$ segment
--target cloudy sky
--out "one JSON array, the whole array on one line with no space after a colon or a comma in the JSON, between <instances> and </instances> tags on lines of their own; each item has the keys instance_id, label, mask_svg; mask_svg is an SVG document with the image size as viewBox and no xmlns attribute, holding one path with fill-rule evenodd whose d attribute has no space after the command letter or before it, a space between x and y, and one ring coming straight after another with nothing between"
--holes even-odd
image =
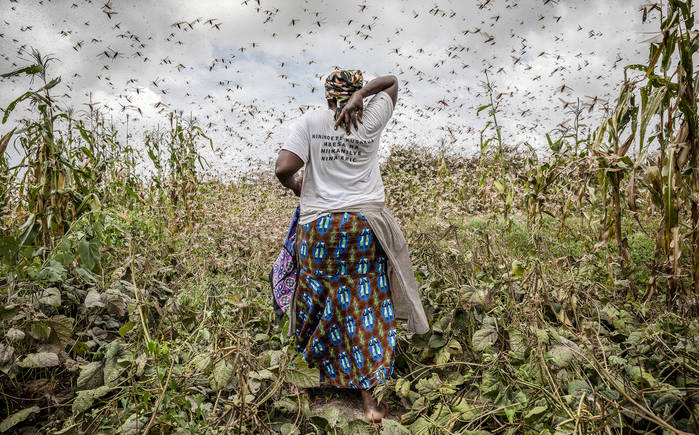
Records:
<instances>
[{"instance_id":1,"label":"cloudy sky","mask_svg":"<svg viewBox=\"0 0 699 435\"><path fill-rule=\"evenodd\" d=\"M72 108L77 117L83 116L90 98L118 126L125 141L125 120L129 116L130 143L139 143L145 131L167 125L167 114L174 109L194 118L214 140L215 152L205 152L216 174L230 175L257 162L269 168L286 136L286 127L308 106L324 106L322 80L335 68L361 69L367 81L378 75L395 74L400 80L399 101L383 139L385 157L394 144L410 144L467 153L479 149L480 132L487 122L487 111L476 114L476 109L490 101L483 84L487 74L499 103L499 120L507 143L544 146L546 133L571 124L565 104L579 99L585 104L584 121L594 127L603 113L605 100L614 103L625 65L647 62L647 41L658 27L656 15L643 25L640 11L644 0L479 0L475 1L363 0L342 1L321 0L171 1L85 0L0 0L0 73L29 64L21 50L33 47L58 59L49 69L49 76L61 76L63 80L54 92L63 107ZM0 103L3 107L33 84L25 76L1 81ZM2 134L24 114L16 112L0 130Z\"/></svg>"}]
</instances>

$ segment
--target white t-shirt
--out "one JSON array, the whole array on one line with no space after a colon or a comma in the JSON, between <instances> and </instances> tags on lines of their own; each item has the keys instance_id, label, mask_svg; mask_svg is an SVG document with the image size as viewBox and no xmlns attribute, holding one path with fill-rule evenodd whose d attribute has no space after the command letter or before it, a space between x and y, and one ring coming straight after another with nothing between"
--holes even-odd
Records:
<instances>
[{"instance_id":1,"label":"white t-shirt","mask_svg":"<svg viewBox=\"0 0 699 435\"><path fill-rule=\"evenodd\" d=\"M305 169L300 199L300 224L305 224L313 221L329 210L337 209L369 202L385 202L384 188L379 168L377 154L381 133L391 117L393 110L393 101L387 93L382 91L374 95L364 109L362 118L363 122L356 131L353 125L349 136L341 126L334 130L334 109L322 109L310 110L300 117L292 126L287 140L281 149L290 151L299 156L305 164Z\"/></svg>"}]
</instances>

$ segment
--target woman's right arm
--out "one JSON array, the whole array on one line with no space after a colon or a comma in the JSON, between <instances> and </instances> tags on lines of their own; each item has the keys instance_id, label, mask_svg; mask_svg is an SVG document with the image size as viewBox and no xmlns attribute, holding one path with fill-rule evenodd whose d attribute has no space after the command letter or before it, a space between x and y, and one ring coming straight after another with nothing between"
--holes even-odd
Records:
<instances>
[{"instance_id":1,"label":"woman's right arm","mask_svg":"<svg viewBox=\"0 0 699 435\"><path fill-rule=\"evenodd\" d=\"M392 75L387 75L376 78L357 91L353 93L341 112L336 121L334 127L336 129L344 119L348 135L350 132L350 120L356 129L358 127L356 121L362 122L363 100L365 98L383 91L387 93L395 106L397 100L398 86L398 80L396 76Z\"/></svg>"},{"instance_id":2,"label":"woman's right arm","mask_svg":"<svg viewBox=\"0 0 699 435\"><path fill-rule=\"evenodd\" d=\"M392 75L387 75L376 78L354 93L360 93L361 98L366 98L379 92L384 91L390 96L395 106L397 100L398 84L398 80L396 76Z\"/></svg>"}]
</instances>

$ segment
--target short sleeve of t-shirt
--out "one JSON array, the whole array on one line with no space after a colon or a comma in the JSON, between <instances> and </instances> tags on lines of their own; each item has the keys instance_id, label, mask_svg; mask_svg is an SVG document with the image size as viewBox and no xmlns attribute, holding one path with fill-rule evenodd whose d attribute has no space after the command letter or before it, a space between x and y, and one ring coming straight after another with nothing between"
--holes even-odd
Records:
<instances>
[{"instance_id":1,"label":"short sleeve of t-shirt","mask_svg":"<svg viewBox=\"0 0 699 435\"><path fill-rule=\"evenodd\" d=\"M373 96L365 108L362 117L363 124L369 134L381 131L387 124L391 117L394 108L392 99L386 92L382 91Z\"/></svg>"},{"instance_id":2,"label":"short sleeve of t-shirt","mask_svg":"<svg viewBox=\"0 0 699 435\"><path fill-rule=\"evenodd\" d=\"M310 141L309 133L307 123L305 117L301 117L292 124L289 130L289 135L281 149L291 151L304 161L304 164L308 162Z\"/></svg>"}]
</instances>

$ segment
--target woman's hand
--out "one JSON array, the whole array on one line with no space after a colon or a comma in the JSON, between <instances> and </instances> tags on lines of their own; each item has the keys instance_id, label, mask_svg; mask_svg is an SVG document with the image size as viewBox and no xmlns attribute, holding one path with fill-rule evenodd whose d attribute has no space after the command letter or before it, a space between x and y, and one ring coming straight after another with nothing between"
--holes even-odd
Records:
<instances>
[{"instance_id":1,"label":"woman's hand","mask_svg":"<svg viewBox=\"0 0 699 435\"><path fill-rule=\"evenodd\" d=\"M343 121L348 135L350 133L350 125L354 125L355 129L358 129L357 119L362 124L363 100L361 92L356 90L351 96L343 108L334 125L335 131Z\"/></svg>"}]
</instances>

